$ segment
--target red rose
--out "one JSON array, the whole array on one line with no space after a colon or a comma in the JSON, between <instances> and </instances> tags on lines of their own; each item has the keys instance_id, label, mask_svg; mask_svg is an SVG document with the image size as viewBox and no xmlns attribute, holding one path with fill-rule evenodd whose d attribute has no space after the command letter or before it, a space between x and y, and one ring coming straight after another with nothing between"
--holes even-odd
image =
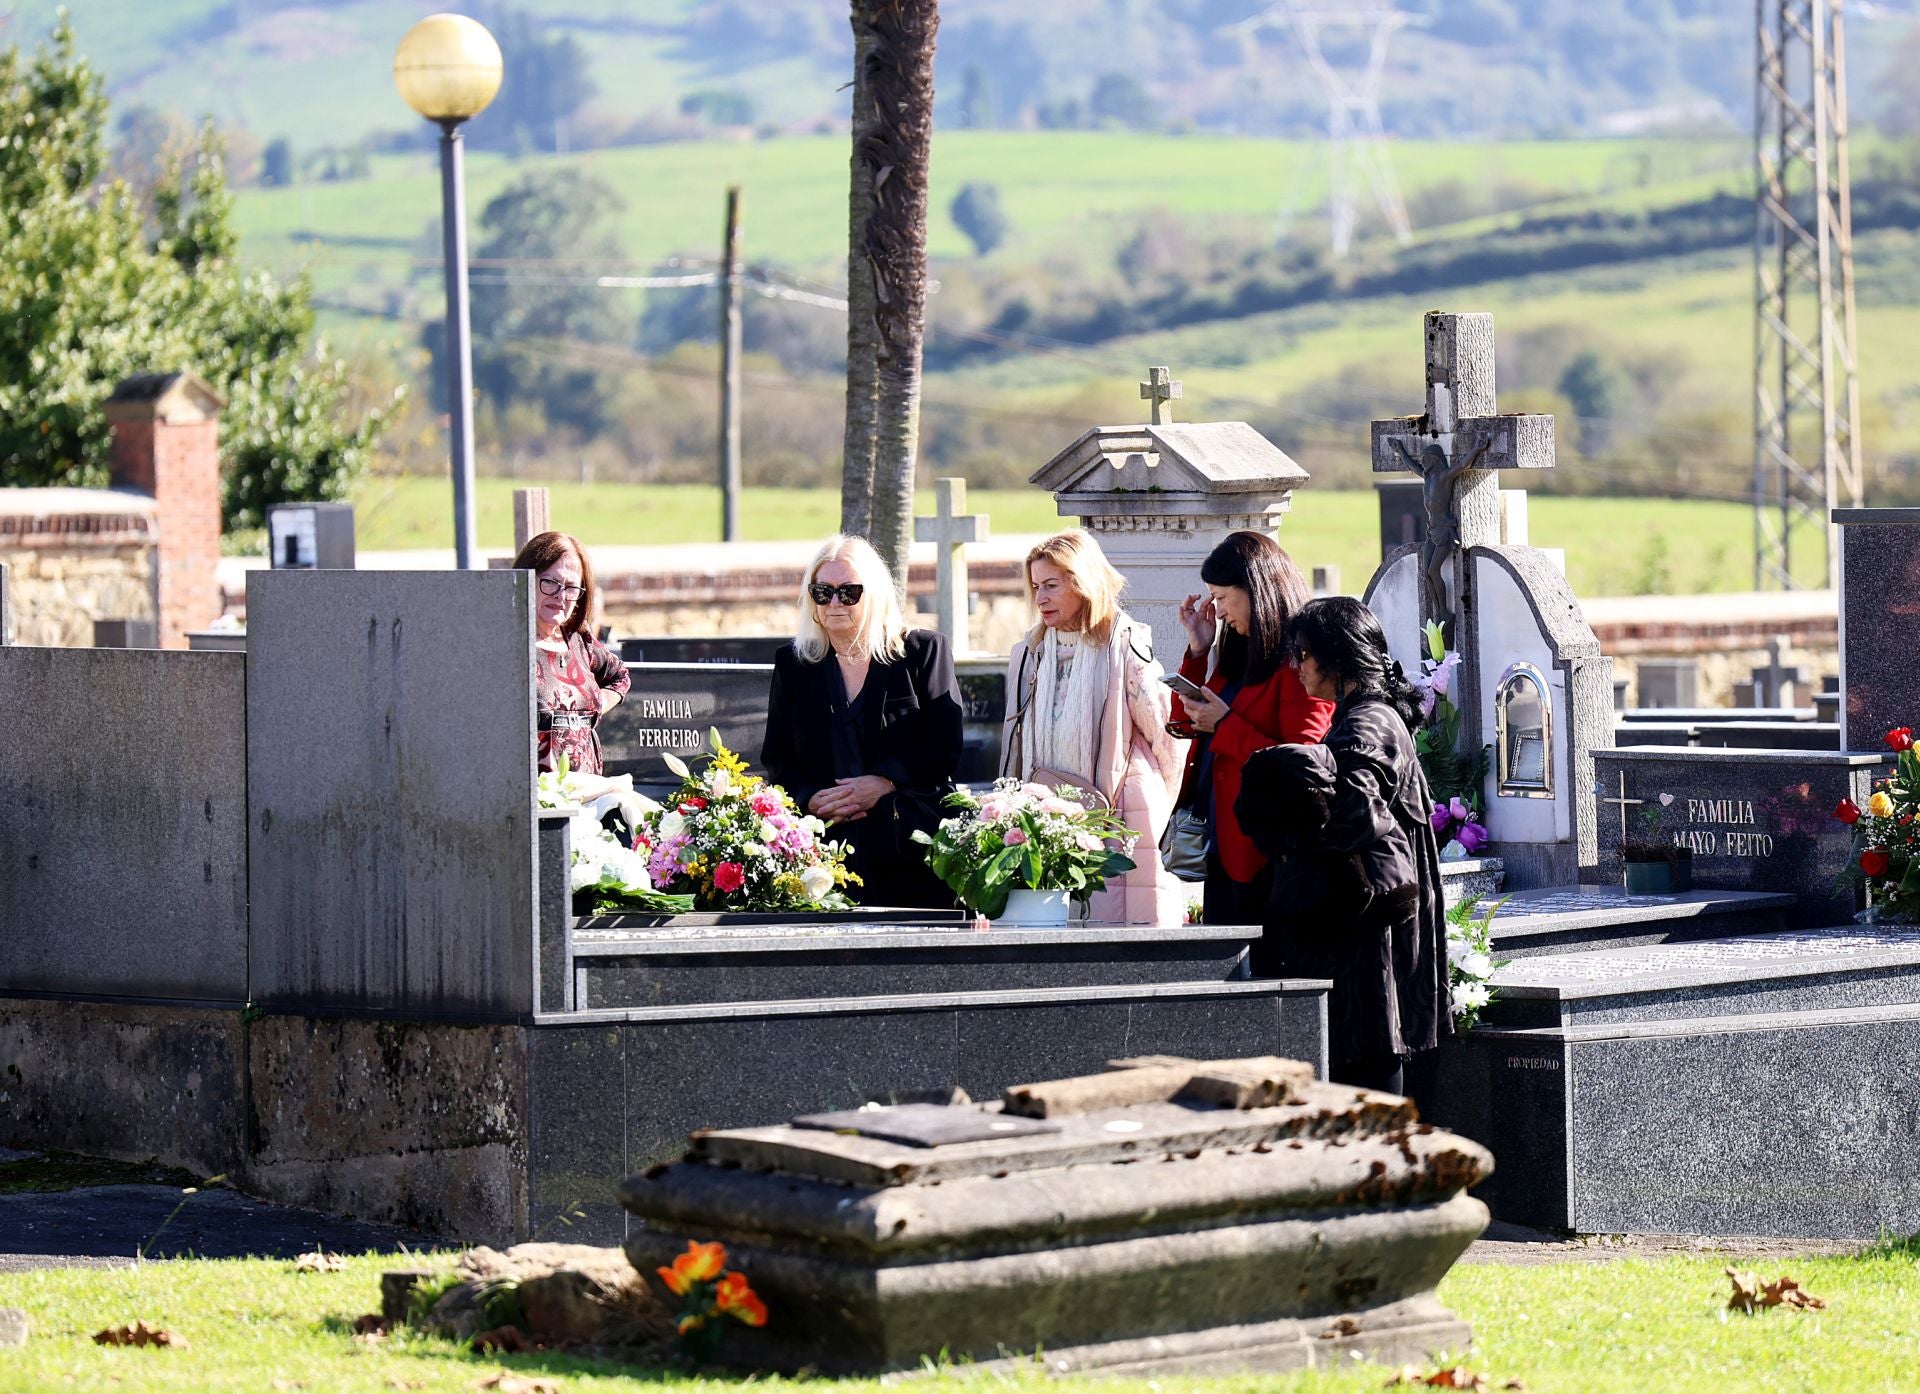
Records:
<instances>
[{"instance_id":1,"label":"red rose","mask_svg":"<svg viewBox=\"0 0 1920 1394\"><path fill-rule=\"evenodd\" d=\"M723 862L714 867L713 882L716 889L724 893L731 893L738 890L745 884L744 866L736 862Z\"/></svg>"},{"instance_id":2,"label":"red rose","mask_svg":"<svg viewBox=\"0 0 1920 1394\"><path fill-rule=\"evenodd\" d=\"M1900 727L1888 731L1884 738L1886 745L1891 749L1897 752L1903 752L1913 747L1914 741L1912 728Z\"/></svg>"},{"instance_id":3,"label":"red rose","mask_svg":"<svg viewBox=\"0 0 1920 1394\"><path fill-rule=\"evenodd\" d=\"M1889 870L1890 858L1885 851L1877 849L1868 849L1861 854L1859 861L1861 872L1870 877L1881 877Z\"/></svg>"},{"instance_id":4,"label":"red rose","mask_svg":"<svg viewBox=\"0 0 1920 1394\"><path fill-rule=\"evenodd\" d=\"M1857 822L1861 816L1861 809L1849 799L1842 799L1834 810L1833 816L1844 823L1851 825Z\"/></svg>"}]
</instances>

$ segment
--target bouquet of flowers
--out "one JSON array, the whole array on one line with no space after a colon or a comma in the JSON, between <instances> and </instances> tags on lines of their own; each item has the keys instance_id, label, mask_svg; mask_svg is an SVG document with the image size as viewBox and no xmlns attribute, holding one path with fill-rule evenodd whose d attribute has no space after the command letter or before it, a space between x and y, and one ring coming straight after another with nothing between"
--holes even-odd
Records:
<instances>
[{"instance_id":1,"label":"bouquet of flowers","mask_svg":"<svg viewBox=\"0 0 1920 1394\"><path fill-rule=\"evenodd\" d=\"M959 811L941 822L935 834L915 831L914 840L929 847L929 865L968 908L994 919L1004 913L1008 896L1015 889L1066 890L1079 902L1103 888L1107 878L1125 873L1137 864L1128 856L1138 835L1121 824L1117 813L1108 808L1091 808L1081 801L1083 792L1066 786L1055 789L1014 779L1000 779L982 799L964 790L947 796L946 805Z\"/></svg>"},{"instance_id":2,"label":"bouquet of flowers","mask_svg":"<svg viewBox=\"0 0 1920 1394\"><path fill-rule=\"evenodd\" d=\"M631 776L595 777L571 771L565 755L560 756L556 770L539 774L536 783L537 804L544 808L578 807L569 822L570 878L577 913L637 911L676 914L692 910L691 897L655 891L644 854L611 832L601 818L617 808L630 828L658 807L632 789Z\"/></svg>"},{"instance_id":3,"label":"bouquet of flowers","mask_svg":"<svg viewBox=\"0 0 1920 1394\"><path fill-rule=\"evenodd\" d=\"M1867 906L1856 918L1865 923L1920 924L1920 813L1920 753L1915 753L1913 729L1900 726L1887 732L1883 739L1888 748L1896 753L1895 771L1889 778L1876 780L1865 809L1843 798L1833 815L1853 828L1853 873L1865 887Z\"/></svg>"},{"instance_id":4,"label":"bouquet of flowers","mask_svg":"<svg viewBox=\"0 0 1920 1394\"><path fill-rule=\"evenodd\" d=\"M643 821L636 845L644 849L652 884L690 895L696 908L707 911L802 912L845 910L853 904L842 889L859 881L845 866L846 846L827 840L827 827L819 818L802 814L785 791L752 774L713 729L709 736L710 755L699 774L670 753L663 758L683 782L665 804Z\"/></svg>"},{"instance_id":5,"label":"bouquet of flowers","mask_svg":"<svg viewBox=\"0 0 1920 1394\"><path fill-rule=\"evenodd\" d=\"M1431 822L1449 860L1477 855L1490 841L1480 806L1482 785L1490 765L1486 746L1468 758L1459 751L1461 713L1450 695L1461 659L1457 651L1446 650L1443 626L1430 620L1423 629L1427 651L1420 675L1411 680L1420 693L1424 722L1415 737L1416 752L1435 802ZM1459 852L1452 852L1452 844L1459 843Z\"/></svg>"},{"instance_id":6,"label":"bouquet of flowers","mask_svg":"<svg viewBox=\"0 0 1920 1394\"><path fill-rule=\"evenodd\" d=\"M1479 1014L1493 999L1495 992L1490 980L1502 962L1492 959L1490 927L1494 916L1505 902L1503 898L1481 912L1477 895L1464 898L1447 911L1447 941L1449 998L1456 1029L1462 1031L1472 1029L1477 1023Z\"/></svg>"}]
</instances>

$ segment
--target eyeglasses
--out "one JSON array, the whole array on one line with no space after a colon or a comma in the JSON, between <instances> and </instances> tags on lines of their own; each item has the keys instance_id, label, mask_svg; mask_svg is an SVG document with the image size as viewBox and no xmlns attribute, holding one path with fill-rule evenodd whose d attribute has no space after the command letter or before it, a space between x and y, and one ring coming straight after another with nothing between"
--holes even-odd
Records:
<instances>
[{"instance_id":1,"label":"eyeglasses","mask_svg":"<svg viewBox=\"0 0 1920 1394\"><path fill-rule=\"evenodd\" d=\"M864 593L864 585L856 583L847 583L838 585L816 582L809 585L808 593L814 604L825 607L837 596L843 605L850 607L859 604Z\"/></svg>"},{"instance_id":2,"label":"eyeglasses","mask_svg":"<svg viewBox=\"0 0 1920 1394\"><path fill-rule=\"evenodd\" d=\"M553 598L575 599L584 593L584 586L564 583L557 578L544 578L538 578L538 587L544 595Z\"/></svg>"}]
</instances>

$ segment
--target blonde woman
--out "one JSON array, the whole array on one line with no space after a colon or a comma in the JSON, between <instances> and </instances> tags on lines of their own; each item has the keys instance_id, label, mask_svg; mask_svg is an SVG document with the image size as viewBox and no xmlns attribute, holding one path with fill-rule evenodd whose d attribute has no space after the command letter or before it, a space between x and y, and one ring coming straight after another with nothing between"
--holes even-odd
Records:
<instances>
[{"instance_id":1,"label":"blonde woman","mask_svg":"<svg viewBox=\"0 0 1920 1394\"><path fill-rule=\"evenodd\" d=\"M833 837L850 845L849 867L863 879L854 896L865 905L951 909L955 898L926 865L925 850L910 834L936 829L961 756L963 713L948 639L937 632L907 628L889 571L866 540L836 535L823 545L807 569L800 597L797 637L776 653L762 761L768 773L803 809L833 824Z\"/></svg>"},{"instance_id":2,"label":"blonde woman","mask_svg":"<svg viewBox=\"0 0 1920 1394\"><path fill-rule=\"evenodd\" d=\"M1070 782L1097 792L1140 836L1132 852L1137 868L1091 900L1090 917L1104 923L1179 925L1185 917L1184 896L1177 881L1161 867L1157 846L1173 806L1182 767L1181 745L1167 731L1171 698L1153 655L1150 629L1131 620L1119 606L1124 581L1089 534L1074 528L1047 538L1028 553L1025 568L1039 623L1012 651L1008 673L1002 772L1022 778Z\"/></svg>"}]
</instances>

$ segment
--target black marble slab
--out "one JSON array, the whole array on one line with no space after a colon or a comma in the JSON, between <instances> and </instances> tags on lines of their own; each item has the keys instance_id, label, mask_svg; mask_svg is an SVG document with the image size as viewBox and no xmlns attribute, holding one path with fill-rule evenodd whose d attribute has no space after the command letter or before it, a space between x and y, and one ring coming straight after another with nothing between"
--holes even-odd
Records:
<instances>
[{"instance_id":1,"label":"black marble slab","mask_svg":"<svg viewBox=\"0 0 1920 1394\"><path fill-rule=\"evenodd\" d=\"M689 763L707 752L709 729L717 729L724 743L751 766L758 766L763 745L772 672L771 665L695 663L629 665L631 685L625 700L600 719L597 729L607 774L631 774L637 787L657 793L680 783L661 757L668 752Z\"/></svg>"},{"instance_id":2,"label":"black marble slab","mask_svg":"<svg viewBox=\"0 0 1920 1394\"><path fill-rule=\"evenodd\" d=\"M1699 723L1694 729L1693 744L1703 748L1726 748L1839 751L1842 747L1839 724L1810 721L1775 721L1765 722ZM1633 729L1638 744L1638 728Z\"/></svg>"},{"instance_id":3,"label":"black marble slab","mask_svg":"<svg viewBox=\"0 0 1920 1394\"><path fill-rule=\"evenodd\" d=\"M1586 949L1613 948L1780 930L1796 899L1785 893L1694 891L1655 896L1628 896L1620 886L1592 885L1517 891L1505 897L1490 929L1496 959L1515 959Z\"/></svg>"}]
</instances>

